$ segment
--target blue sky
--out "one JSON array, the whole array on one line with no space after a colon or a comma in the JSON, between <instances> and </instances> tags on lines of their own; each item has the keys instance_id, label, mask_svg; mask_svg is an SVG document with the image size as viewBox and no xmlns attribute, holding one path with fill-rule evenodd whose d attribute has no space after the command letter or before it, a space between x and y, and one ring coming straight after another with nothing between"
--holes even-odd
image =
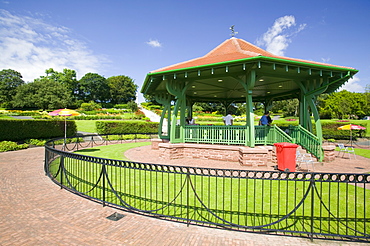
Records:
<instances>
[{"instance_id":1,"label":"blue sky","mask_svg":"<svg viewBox=\"0 0 370 246\"><path fill-rule=\"evenodd\" d=\"M162 1L144 0L139 1L113 0L0 0L0 70L9 68L21 72L25 81L31 81L45 74L45 69L52 68L60 72L65 68L76 70L78 78L89 72L97 73L107 78L111 76L124 75L131 77L140 88L147 73L153 70L204 55L230 37L230 26L235 25L236 36L278 55L352 67L360 72L341 89L357 92L364 92L366 85L370 85L370 0L312 0L308 1L272 0L251 1L247 0L210 1L194 0L166 0ZM141 94L138 99L143 100Z\"/></svg>"}]
</instances>

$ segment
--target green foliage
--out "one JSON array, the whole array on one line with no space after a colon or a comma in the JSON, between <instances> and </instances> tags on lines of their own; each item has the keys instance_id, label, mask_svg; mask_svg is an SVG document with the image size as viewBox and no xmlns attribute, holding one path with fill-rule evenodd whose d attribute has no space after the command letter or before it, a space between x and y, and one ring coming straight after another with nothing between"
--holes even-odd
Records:
<instances>
[{"instance_id":1,"label":"green foliage","mask_svg":"<svg viewBox=\"0 0 370 246\"><path fill-rule=\"evenodd\" d=\"M127 104L128 108L131 112L135 112L138 111L138 104L137 106L136 102L132 101L129 101Z\"/></svg>"},{"instance_id":2,"label":"green foliage","mask_svg":"<svg viewBox=\"0 0 370 246\"><path fill-rule=\"evenodd\" d=\"M318 101L318 106L320 117L325 118L352 119L362 118L365 116L370 114L370 98L369 93L355 93L344 90L339 92L335 92L329 95L320 97Z\"/></svg>"},{"instance_id":3,"label":"green foliage","mask_svg":"<svg viewBox=\"0 0 370 246\"><path fill-rule=\"evenodd\" d=\"M52 68L45 70L46 76L40 76L40 79L37 79L42 81L49 80L57 82L63 85L74 99L75 94L77 91L77 78L76 71L74 70L69 69L65 68L64 67L63 72L58 72L56 71Z\"/></svg>"},{"instance_id":4,"label":"green foliage","mask_svg":"<svg viewBox=\"0 0 370 246\"><path fill-rule=\"evenodd\" d=\"M99 104L93 101L88 102L90 103L82 103L80 107L82 109L80 110L89 111L98 110L102 108L103 107Z\"/></svg>"},{"instance_id":5,"label":"green foliage","mask_svg":"<svg viewBox=\"0 0 370 246\"><path fill-rule=\"evenodd\" d=\"M22 75L18 72L11 69L3 69L0 73L0 105L3 104L7 104L4 106L8 107L12 105L11 104L16 93L17 88L23 84L25 83L22 79Z\"/></svg>"},{"instance_id":6,"label":"green foliage","mask_svg":"<svg viewBox=\"0 0 370 246\"><path fill-rule=\"evenodd\" d=\"M36 80L34 82L22 85L18 87L17 93L14 98L14 106L24 108L33 108L50 109L63 108L67 107L71 102L72 99L70 93L65 86L55 81L46 79Z\"/></svg>"},{"instance_id":7,"label":"green foliage","mask_svg":"<svg viewBox=\"0 0 370 246\"><path fill-rule=\"evenodd\" d=\"M118 104L114 105L114 108L121 109L127 109L128 107L128 105L126 104Z\"/></svg>"},{"instance_id":8,"label":"green foliage","mask_svg":"<svg viewBox=\"0 0 370 246\"><path fill-rule=\"evenodd\" d=\"M130 133L128 134L137 133L157 133L158 131L159 123L154 122L134 121L97 121L96 124L97 133L102 134L121 134Z\"/></svg>"},{"instance_id":9,"label":"green foliage","mask_svg":"<svg viewBox=\"0 0 370 246\"><path fill-rule=\"evenodd\" d=\"M91 102L89 101L100 102L107 102L109 99L109 87L107 83L107 80L102 76L98 74L94 73L86 73L80 80L78 84L78 95L79 99L85 102Z\"/></svg>"},{"instance_id":10,"label":"green foliage","mask_svg":"<svg viewBox=\"0 0 370 246\"><path fill-rule=\"evenodd\" d=\"M284 116L282 117L297 116L298 116L299 108L299 103L298 99L288 99L290 100L274 101L272 105L271 111L278 113L280 113Z\"/></svg>"},{"instance_id":11,"label":"green foliage","mask_svg":"<svg viewBox=\"0 0 370 246\"><path fill-rule=\"evenodd\" d=\"M5 140L12 141L16 141L28 139L45 139L57 137L64 137L64 132L65 122L56 120L0 120L0 141ZM74 121L67 121L67 136L72 136L76 134L77 130L76 125Z\"/></svg>"},{"instance_id":12,"label":"green foliage","mask_svg":"<svg viewBox=\"0 0 370 246\"><path fill-rule=\"evenodd\" d=\"M28 144L17 144L16 142L8 141L1 141L0 144L0 152L13 151L28 148Z\"/></svg>"},{"instance_id":13,"label":"green foliage","mask_svg":"<svg viewBox=\"0 0 370 246\"><path fill-rule=\"evenodd\" d=\"M44 146L47 141L48 140L40 139L29 139L25 141L27 144L37 146Z\"/></svg>"},{"instance_id":14,"label":"green foliage","mask_svg":"<svg viewBox=\"0 0 370 246\"><path fill-rule=\"evenodd\" d=\"M108 119L122 119L124 118L120 115L82 115L78 116L68 117L74 120L91 120Z\"/></svg>"},{"instance_id":15,"label":"green foliage","mask_svg":"<svg viewBox=\"0 0 370 246\"><path fill-rule=\"evenodd\" d=\"M342 139L346 139L346 140L350 139L350 134L351 132L348 130L338 130L338 126L339 127L350 123L348 122L332 122L328 121L326 122L321 121L322 127L323 137L326 139L338 139L336 140ZM355 140L358 137L360 137L365 134L363 130L352 130L352 138Z\"/></svg>"},{"instance_id":16,"label":"green foliage","mask_svg":"<svg viewBox=\"0 0 370 246\"><path fill-rule=\"evenodd\" d=\"M110 96L110 102L114 104L127 103L136 99L136 93L138 86L134 83L133 79L127 76L120 75L118 76L114 76L110 77L107 79L107 83L109 88Z\"/></svg>"}]
</instances>

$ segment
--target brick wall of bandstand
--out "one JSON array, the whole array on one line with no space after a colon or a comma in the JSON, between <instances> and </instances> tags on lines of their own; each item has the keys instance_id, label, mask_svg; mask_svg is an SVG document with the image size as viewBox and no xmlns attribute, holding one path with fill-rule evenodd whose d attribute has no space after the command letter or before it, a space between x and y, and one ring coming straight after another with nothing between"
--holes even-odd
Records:
<instances>
[{"instance_id":1,"label":"brick wall of bandstand","mask_svg":"<svg viewBox=\"0 0 370 246\"><path fill-rule=\"evenodd\" d=\"M223 145L201 144L184 143L172 144L159 139L154 139L152 142L152 149L159 151L160 158L167 160L186 158L204 159L237 162L243 166L265 166L271 163L276 163L276 153L275 146L257 146L254 148L243 146ZM335 145L323 145L324 153L324 162L329 162L334 161L336 156L335 151ZM302 151L301 147L297 148Z\"/></svg>"}]
</instances>

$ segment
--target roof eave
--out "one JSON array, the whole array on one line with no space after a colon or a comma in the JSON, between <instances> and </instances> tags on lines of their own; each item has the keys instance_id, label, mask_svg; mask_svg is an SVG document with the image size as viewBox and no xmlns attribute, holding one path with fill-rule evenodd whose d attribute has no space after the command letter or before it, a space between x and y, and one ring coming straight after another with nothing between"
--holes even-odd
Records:
<instances>
[{"instance_id":1,"label":"roof eave","mask_svg":"<svg viewBox=\"0 0 370 246\"><path fill-rule=\"evenodd\" d=\"M283 58L263 56L255 56L257 57L252 57L234 60L221 62L202 65L190 67L175 69L156 72L148 73L145 79L141 92L145 94L147 91L150 83L149 81L150 77L154 76L163 75L170 73L175 73L184 71L189 70L197 70L216 66L229 65L234 63L238 63L258 61L267 61L275 63L282 63L290 65L305 67L310 67L314 68L319 69L342 71L350 71L354 74L358 72L358 70L353 68L347 67L342 67L329 64L322 64L312 63L308 61L302 61L288 60Z\"/></svg>"}]
</instances>

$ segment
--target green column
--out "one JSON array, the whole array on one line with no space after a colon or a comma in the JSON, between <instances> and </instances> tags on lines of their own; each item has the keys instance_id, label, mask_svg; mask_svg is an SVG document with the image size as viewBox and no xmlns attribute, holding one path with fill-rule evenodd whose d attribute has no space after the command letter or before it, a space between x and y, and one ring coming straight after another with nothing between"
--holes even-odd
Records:
<instances>
[{"instance_id":1,"label":"green column","mask_svg":"<svg viewBox=\"0 0 370 246\"><path fill-rule=\"evenodd\" d=\"M173 112L172 110L172 115L170 131L170 143L184 143L184 127L185 123L186 103L186 95L185 93L186 89L185 82L174 79L172 80L167 80L166 84L166 88L169 93L175 96L175 106Z\"/></svg>"},{"instance_id":2,"label":"green column","mask_svg":"<svg viewBox=\"0 0 370 246\"><path fill-rule=\"evenodd\" d=\"M171 95L167 93L163 93L159 94L156 94L155 96L155 100L163 105L164 108L163 109L161 116L158 132L159 137L162 139L169 139L170 137L171 116ZM165 114L167 113L167 135L163 135L162 130L163 132L163 123L165 118Z\"/></svg>"},{"instance_id":3,"label":"green column","mask_svg":"<svg viewBox=\"0 0 370 246\"><path fill-rule=\"evenodd\" d=\"M246 136L250 136L247 139L245 144L246 146L255 147L255 135L254 116L253 108L252 95L252 90L248 90L246 94L246 118Z\"/></svg>"},{"instance_id":4,"label":"green column","mask_svg":"<svg viewBox=\"0 0 370 246\"><path fill-rule=\"evenodd\" d=\"M254 115L253 107L252 94L252 89L254 88L256 79L256 74L255 70L251 70L249 74L247 74L246 81L246 103L247 107L246 116L246 127L247 135L245 136L249 136L249 139L247 138L246 146L247 145L251 147L255 147L255 136Z\"/></svg>"}]
</instances>

